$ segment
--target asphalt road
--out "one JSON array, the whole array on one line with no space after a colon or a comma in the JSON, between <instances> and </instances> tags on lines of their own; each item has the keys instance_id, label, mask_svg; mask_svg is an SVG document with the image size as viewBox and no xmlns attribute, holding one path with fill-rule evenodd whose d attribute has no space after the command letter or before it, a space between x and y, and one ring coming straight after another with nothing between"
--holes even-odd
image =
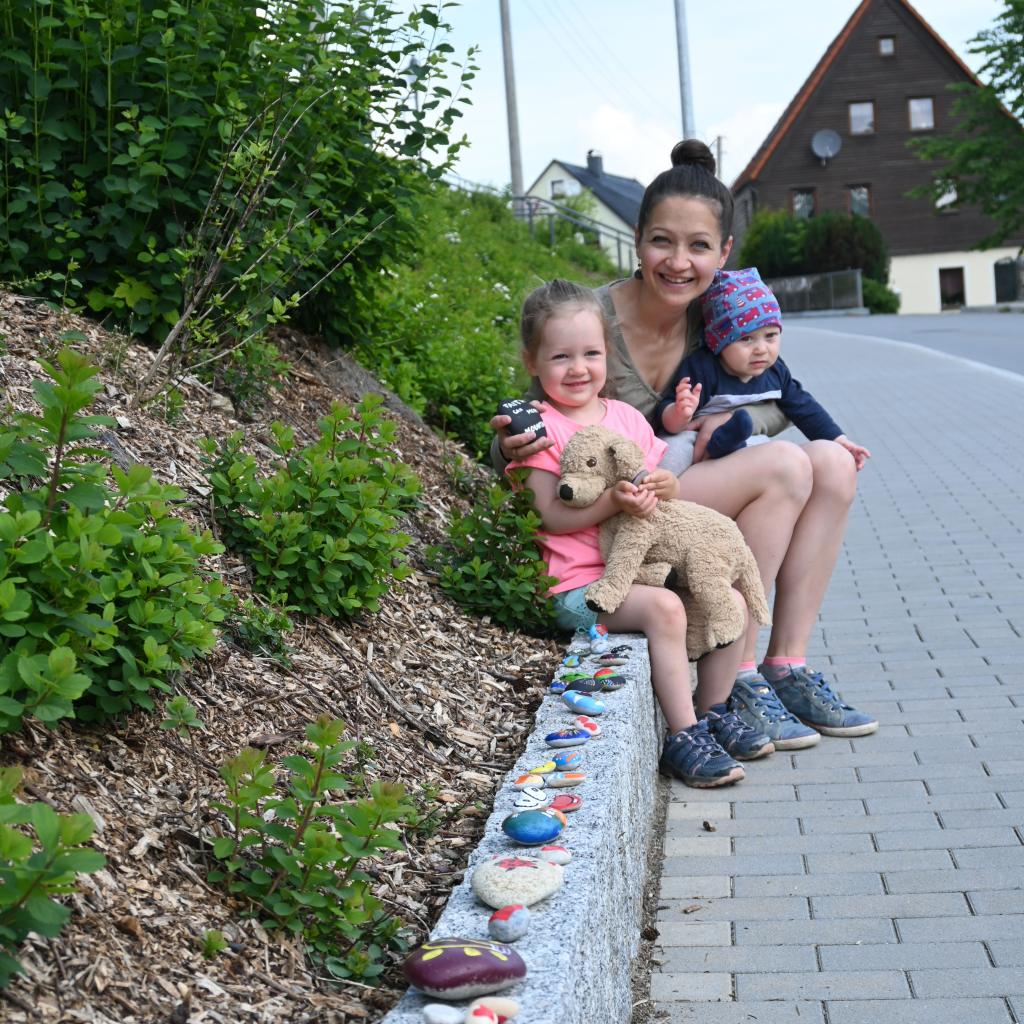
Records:
<instances>
[{"instance_id":1,"label":"asphalt road","mask_svg":"<svg viewBox=\"0 0 1024 1024\"><path fill-rule=\"evenodd\" d=\"M834 317L794 317L789 323L794 327L823 330L895 340L915 344L1024 375L1024 313L967 312L932 315L886 315Z\"/></svg>"}]
</instances>

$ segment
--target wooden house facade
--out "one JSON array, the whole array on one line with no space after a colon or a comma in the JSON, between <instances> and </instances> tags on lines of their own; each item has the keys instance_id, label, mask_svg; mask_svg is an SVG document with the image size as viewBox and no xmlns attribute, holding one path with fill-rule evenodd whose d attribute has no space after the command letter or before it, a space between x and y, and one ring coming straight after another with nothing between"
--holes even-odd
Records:
<instances>
[{"instance_id":1,"label":"wooden house facade","mask_svg":"<svg viewBox=\"0 0 1024 1024\"><path fill-rule=\"evenodd\" d=\"M964 305L989 305L1010 296L999 296L996 282L1013 281L1015 274L1006 274L1006 260L1015 260L1023 239L1011 239L1006 247L982 252L970 248L993 231L995 225L978 211L959 203L952 188L939 204L928 198L910 198L909 191L930 181L934 165L925 162L907 146L912 139L954 128L952 82L978 82L972 73L906 0L862 0L733 186L736 203L736 254L750 220L758 209L785 209L808 218L826 210L860 213L877 221L891 254L890 285L901 294L901 313L935 312Z\"/></svg>"}]
</instances>

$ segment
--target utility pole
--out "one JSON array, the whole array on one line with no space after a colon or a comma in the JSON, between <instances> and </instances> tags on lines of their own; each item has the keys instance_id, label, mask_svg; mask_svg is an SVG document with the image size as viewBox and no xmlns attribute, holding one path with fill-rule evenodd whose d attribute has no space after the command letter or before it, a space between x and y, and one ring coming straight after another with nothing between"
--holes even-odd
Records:
<instances>
[{"instance_id":1,"label":"utility pole","mask_svg":"<svg viewBox=\"0 0 1024 1024\"><path fill-rule=\"evenodd\" d=\"M499 0L504 68L512 192L514 200L513 211L519 217L522 213L520 199L523 193L523 184L514 73L513 57L508 0Z\"/></svg>"},{"instance_id":2,"label":"utility pole","mask_svg":"<svg viewBox=\"0 0 1024 1024\"><path fill-rule=\"evenodd\" d=\"M685 9L685 0L675 0L675 8L678 68L682 118L683 139L689 139L695 136L693 107L689 68L688 42Z\"/></svg>"}]
</instances>

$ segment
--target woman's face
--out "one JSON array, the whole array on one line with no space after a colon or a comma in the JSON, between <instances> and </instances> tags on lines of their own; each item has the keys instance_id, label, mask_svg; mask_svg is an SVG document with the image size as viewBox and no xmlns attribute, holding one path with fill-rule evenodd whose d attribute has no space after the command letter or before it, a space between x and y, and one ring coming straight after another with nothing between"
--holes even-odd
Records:
<instances>
[{"instance_id":1,"label":"woman's face","mask_svg":"<svg viewBox=\"0 0 1024 1024\"><path fill-rule=\"evenodd\" d=\"M668 196L653 207L643 231L637 233L637 249L644 286L665 303L682 308L701 295L712 283L716 271L725 265L732 243L731 237L723 243L717 210L713 204L695 197Z\"/></svg>"}]
</instances>

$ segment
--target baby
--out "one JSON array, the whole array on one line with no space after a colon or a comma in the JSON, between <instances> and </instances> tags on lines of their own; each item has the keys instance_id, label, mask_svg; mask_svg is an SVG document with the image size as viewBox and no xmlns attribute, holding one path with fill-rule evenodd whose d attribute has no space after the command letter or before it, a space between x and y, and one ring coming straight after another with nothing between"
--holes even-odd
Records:
<instances>
[{"instance_id":1,"label":"baby","mask_svg":"<svg viewBox=\"0 0 1024 1024\"><path fill-rule=\"evenodd\" d=\"M720 271L701 299L704 319L704 345L683 360L664 392L675 396L661 401L655 411L655 430L672 435L695 430L694 420L713 413L735 410L729 420L713 431L707 446L707 458L721 458L750 444L770 440L765 437L751 437L752 421L744 406L773 400L809 440L832 440L850 452L859 471L871 455L867 449L849 440L823 407L794 379L779 355L781 335L781 310L770 289L764 283L755 267L736 271Z\"/></svg>"}]
</instances>

